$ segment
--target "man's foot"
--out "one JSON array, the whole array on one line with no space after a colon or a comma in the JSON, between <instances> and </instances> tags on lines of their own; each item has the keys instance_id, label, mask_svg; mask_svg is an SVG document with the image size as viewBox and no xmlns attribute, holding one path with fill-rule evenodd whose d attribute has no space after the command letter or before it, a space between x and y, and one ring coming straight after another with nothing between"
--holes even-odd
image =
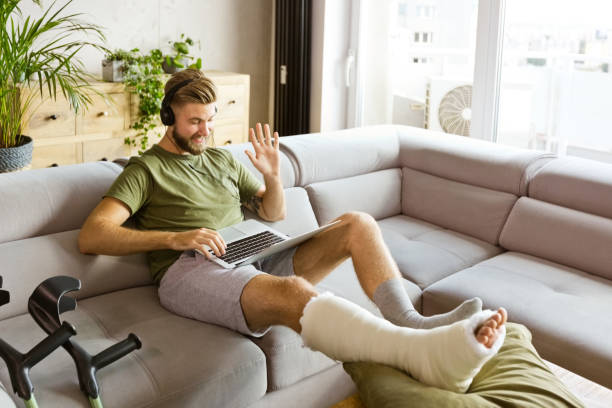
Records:
<instances>
[{"instance_id":1,"label":"man's foot","mask_svg":"<svg viewBox=\"0 0 612 408\"><path fill-rule=\"evenodd\" d=\"M394 324L406 327L418 329L430 329L455 323L469 318L482 310L482 300L476 297L471 299L466 300L454 309L448 312L429 316L423 316L417 311L413 309L405 311L400 318L393 320L389 319Z\"/></svg>"},{"instance_id":2,"label":"man's foot","mask_svg":"<svg viewBox=\"0 0 612 408\"><path fill-rule=\"evenodd\" d=\"M414 307L404 287L402 278L394 278L383 282L378 286L373 296L373 300L378 307L384 317L395 325L415 329L432 329L437 327L449 325L469 318L482 310L482 301L478 298L468 299L454 309L448 312L431 316L422 316Z\"/></svg>"},{"instance_id":3,"label":"man's foot","mask_svg":"<svg viewBox=\"0 0 612 408\"><path fill-rule=\"evenodd\" d=\"M505 324L507 320L507 313L504 308L500 307L495 314L494 314L479 326L474 333L478 342L488 348L491 348L499 336L502 332L502 328Z\"/></svg>"}]
</instances>

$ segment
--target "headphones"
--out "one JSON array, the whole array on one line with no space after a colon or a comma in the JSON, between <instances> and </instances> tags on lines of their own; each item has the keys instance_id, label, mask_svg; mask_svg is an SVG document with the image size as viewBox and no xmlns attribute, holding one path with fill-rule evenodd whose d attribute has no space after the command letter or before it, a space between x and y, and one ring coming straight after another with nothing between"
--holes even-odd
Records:
<instances>
[{"instance_id":1,"label":"headphones","mask_svg":"<svg viewBox=\"0 0 612 408\"><path fill-rule=\"evenodd\" d=\"M179 83L171 88L165 95L162 101L160 112L161 121L163 125L170 126L175 123L175 117L170 105L175 94L179 89L193 81L195 79L188 79Z\"/></svg>"}]
</instances>

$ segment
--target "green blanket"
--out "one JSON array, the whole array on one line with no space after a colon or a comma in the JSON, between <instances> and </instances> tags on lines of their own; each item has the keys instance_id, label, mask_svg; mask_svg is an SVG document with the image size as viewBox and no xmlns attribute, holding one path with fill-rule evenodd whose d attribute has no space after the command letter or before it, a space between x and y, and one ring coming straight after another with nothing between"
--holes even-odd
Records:
<instances>
[{"instance_id":1,"label":"green blanket","mask_svg":"<svg viewBox=\"0 0 612 408\"><path fill-rule=\"evenodd\" d=\"M370 408L429 407L566 407L580 407L584 406L550 370L540 357L531 343L531 333L524 325L508 323L506 339L498 354L484 365L465 395L423 385L402 371L384 365L372 363L345 363L344 368L356 384L363 403Z\"/></svg>"}]
</instances>

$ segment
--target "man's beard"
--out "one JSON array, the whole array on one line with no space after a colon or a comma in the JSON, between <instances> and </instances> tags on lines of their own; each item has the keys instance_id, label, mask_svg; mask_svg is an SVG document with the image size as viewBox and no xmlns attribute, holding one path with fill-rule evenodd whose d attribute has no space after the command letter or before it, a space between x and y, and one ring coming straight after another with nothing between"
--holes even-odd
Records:
<instances>
[{"instance_id":1,"label":"man's beard","mask_svg":"<svg viewBox=\"0 0 612 408\"><path fill-rule=\"evenodd\" d=\"M177 132L176 128L174 128L172 133L172 137L178 147L187 152L193 155L198 155L202 153L207 147L206 145L208 141L208 137L204 137L204 143L198 144L193 142L191 137L184 137Z\"/></svg>"}]
</instances>

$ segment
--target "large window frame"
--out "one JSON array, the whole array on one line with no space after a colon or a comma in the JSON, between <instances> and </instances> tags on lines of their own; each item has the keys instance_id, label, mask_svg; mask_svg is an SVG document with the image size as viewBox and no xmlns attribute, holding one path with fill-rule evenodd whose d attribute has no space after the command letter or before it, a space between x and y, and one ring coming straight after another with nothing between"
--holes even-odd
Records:
<instances>
[{"instance_id":1,"label":"large window frame","mask_svg":"<svg viewBox=\"0 0 612 408\"><path fill-rule=\"evenodd\" d=\"M478 0L477 32L472 101L472 113L470 137L497 142L497 126L500 90L503 39L505 0ZM359 57L362 53L362 41L359 28L363 26L363 2L372 0L355 0L351 3L352 10L350 44L354 58L351 63L356 75L353 76L354 84L349 90L347 117L347 127L356 127L363 126L363 82L359 75L363 70L363 64Z\"/></svg>"}]
</instances>

